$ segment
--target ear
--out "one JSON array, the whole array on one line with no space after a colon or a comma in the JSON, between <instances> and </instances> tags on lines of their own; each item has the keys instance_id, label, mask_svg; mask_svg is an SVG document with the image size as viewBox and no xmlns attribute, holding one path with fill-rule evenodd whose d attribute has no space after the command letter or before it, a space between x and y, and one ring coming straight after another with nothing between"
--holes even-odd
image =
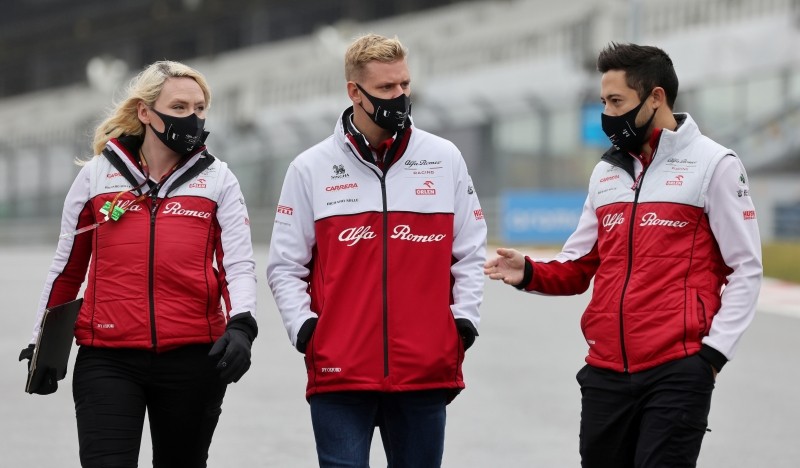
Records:
<instances>
[{"instance_id":1,"label":"ear","mask_svg":"<svg viewBox=\"0 0 800 468\"><path fill-rule=\"evenodd\" d=\"M662 106L667 106L668 108L665 91L662 87L655 87L651 93L650 98L653 99L652 104L653 102L654 110Z\"/></svg>"},{"instance_id":2,"label":"ear","mask_svg":"<svg viewBox=\"0 0 800 468\"><path fill-rule=\"evenodd\" d=\"M150 109L149 109L142 100L137 103L137 115L140 121L146 126L151 123L150 113Z\"/></svg>"},{"instance_id":3,"label":"ear","mask_svg":"<svg viewBox=\"0 0 800 468\"><path fill-rule=\"evenodd\" d=\"M362 99L362 94L356 85L354 81L349 81L346 83L348 96L353 103L357 104L361 103Z\"/></svg>"}]
</instances>

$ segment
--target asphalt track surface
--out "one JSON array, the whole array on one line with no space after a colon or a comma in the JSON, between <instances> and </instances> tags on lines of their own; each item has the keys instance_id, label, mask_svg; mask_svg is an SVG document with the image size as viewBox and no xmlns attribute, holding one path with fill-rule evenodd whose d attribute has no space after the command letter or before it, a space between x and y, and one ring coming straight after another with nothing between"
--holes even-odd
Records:
<instances>
[{"instance_id":1,"label":"asphalt track surface","mask_svg":"<svg viewBox=\"0 0 800 468\"><path fill-rule=\"evenodd\" d=\"M464 369L467 388L448 408L448 422L443 466L455 468L576 467L580 465L577 451L580 398L575 375L583 363L586 346L579 331L579 317L589 295L553 298L525 294L496 282L486 282L480 337L468 353ZM735 359L728 364L718 378L710 416L711 432L706 435L698 467L708 468L795 468L800 466L800 397L798 393L800 362L800 294L795 286L769 281L762 292L758 315L742 342ZM209 467L317 467L308 406L304 398L305 374L301 356L291 347L265 281L266 248L257 248L260 334L253 348L253 366L241 381L229 387L209 457ZM27 344L37 301L55 246L0 247L0 289L4 298L0 369L0 467L39 468L71 468L79 466L76 430L71 392L71 371L54 395L42 396L24 394L25 366L16 360L20 349ZM151 452L146 422L139 466L151 466ZM386 466L378 434L373 438L372 467Z\"/></svg>"}]
</instances>

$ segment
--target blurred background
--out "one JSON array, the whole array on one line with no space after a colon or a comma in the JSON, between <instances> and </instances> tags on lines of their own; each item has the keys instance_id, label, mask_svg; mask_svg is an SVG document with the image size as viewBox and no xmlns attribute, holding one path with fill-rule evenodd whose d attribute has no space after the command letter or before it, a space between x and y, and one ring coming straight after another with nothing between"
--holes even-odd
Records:
<instances>
[{"instance_id":1,"label":"blurred background","mask_svg":"<svg viewBox=\"0 0 800 468\"><path fill-rule=\"evenodd\" d=\"M93 130L132 77L153 60L182 60L206 74L212 88L213 101L207 122L209 151L229 163L239 178L250 209L255 242L268 243L274 211L286 167L299 152L329 135L341 111L348 106L343 73L343 52L353 37L369 31L400 38L409 50L415 125L454 141L465 156L489 224L491 243L559 246L576 225L590 171L608 144L600 126L599 75L594 68L597 52L611 41L638 42L662 47L672 56L681 84L675 111L691 113L705 134L738 152L748 170L767 256L775 249L777 261L766 261L770 274L800 281L798 268L780 263L800 252L800 0L499 0L495 1L421 0L385 1L345 0L7 0L0 21L0 244L56 243L63 198L78 169L73 160L91 157L90 142Z\"/></svg>"}]
</instances>

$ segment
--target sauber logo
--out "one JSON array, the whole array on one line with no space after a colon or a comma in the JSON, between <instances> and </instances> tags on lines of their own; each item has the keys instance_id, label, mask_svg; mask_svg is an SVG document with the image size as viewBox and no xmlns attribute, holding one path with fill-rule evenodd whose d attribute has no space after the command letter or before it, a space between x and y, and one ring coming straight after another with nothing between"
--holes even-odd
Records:
<instances>
[{"instance_id":1,"label":"sauber logo","mask_svg":"<svg viewBox=\"0 0 800 468\"><path fill-rule=\"evenodd\" d=\"M657 226L674 227L681 228L686 227L689 223L685 221L667 220L663 219L659 219L655 213L651 212L642 216L640 226Z\"/></svg>"},{"instance_id":2,"label":"sauber logo","mask_svg":"<svg viewBox=\"0 0 800 468\"><path fill-rule=\"evenodd\" d=\"M324 189L328 192L329 192L352 189L358 188L358 184L356 183L349 183L345 184L342 184L330 186L328 186Z\"/></svg>"},{"instance_id":3,"label":"sauber logo","mask_svg":"<svg viewBox=\"0 0 800 468\"><path fill-rule=\"evenodd\" d=\"M362 226L358 227L348 228L339 233L338 239L343 242L347 242L347 246L352 246L359 242L362 239L374 239L377 235L373 232L372 232L369 226Z\"/></svg>"},{"instance_id":4,"label":"sauber logo","mask_svg":"<svg viewBox=\"0 0 800 468\"><path fill-rule=\"evenodd\" d=\"M624 217L622 213L615 213L613 214L608 214L603 217L602 224L605 229L606 227L606 232L610 232L616 225L621 225L624 221Z\"/></svg>"},{"instance_id":5,"label":"sauber logo","mask_svg":"<svg viewBox=\"0 0 800 468\"><path fill-rule=\"evenodd\" d=\"M196 217L200 218L207 219L211 217L211 213L202 211L188 210L182 209L180 202L171 202L166 204L162 213L165 214L171 214L183 216L187 216Z\"/></svg>"},{"instance_id":6,"label":"sauber logo","mask_svg":"<svg viewBox=\"0 0 800 468\"><path fill-rule=\"evenodd\" d=\"M411 233L411 228L407 225L399 225L394 228L391 238L415 242L421 242L425 243L430 242L437 242L442 240L447 236L444 234L438 234L420 235Z\"/></svg>"}]
</instances>

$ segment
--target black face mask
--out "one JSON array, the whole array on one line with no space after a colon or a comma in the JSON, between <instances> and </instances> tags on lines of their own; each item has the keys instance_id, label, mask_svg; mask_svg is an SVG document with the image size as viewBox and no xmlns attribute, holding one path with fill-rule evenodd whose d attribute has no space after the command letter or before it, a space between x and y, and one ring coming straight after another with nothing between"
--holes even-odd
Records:
<instances>
[{"instance_id":1,"label":"black face mask","mask_svg":"<svg viewBox=\"0 0 800 468\"><path fill-rule=\"evenodd\" d=\"M643 101L631 111L619 116L609 116L603 113L601 116L602 129L608 137L613 145L618 149L638 154L645 141L647 130L654 118L656 111L654 110L649 120L642 127L637 127L635 123L636 118L645 101Z\"/></svg>"},{"instance_id":2,"label":"black face mask","mask_svg":"<svg viewBox=\"0 0 800 468\"><path fill-rule=\"evenodd\" d=\"M194 113L184 117L178 117L167 115L152 109L162 120L165 126L165 132L159 132L150 124L151 128L159 139L169 148L173 151L181 155L186 155L192 152L196 148L200 147L204 142L209 132L204 132L204 125L205 119L201 119Z\"/></svg>"},{"instance_id":3,"label":"black face mask","mask_svg":"<svg viewBox=\"0 0 800 468\"><path fill-rule=\"evenodd\" d=\"M391 99L384 99L375 97L366 92L359 84L356 84L359 90L365 95L372 105L374 109L373 113L368 112L361 106L364 110L378 126L392 132L396 132L404 129L407 124L407 119L411 109L411 100L405 93L395 98Z\"/></svg>"}]
</instances>

